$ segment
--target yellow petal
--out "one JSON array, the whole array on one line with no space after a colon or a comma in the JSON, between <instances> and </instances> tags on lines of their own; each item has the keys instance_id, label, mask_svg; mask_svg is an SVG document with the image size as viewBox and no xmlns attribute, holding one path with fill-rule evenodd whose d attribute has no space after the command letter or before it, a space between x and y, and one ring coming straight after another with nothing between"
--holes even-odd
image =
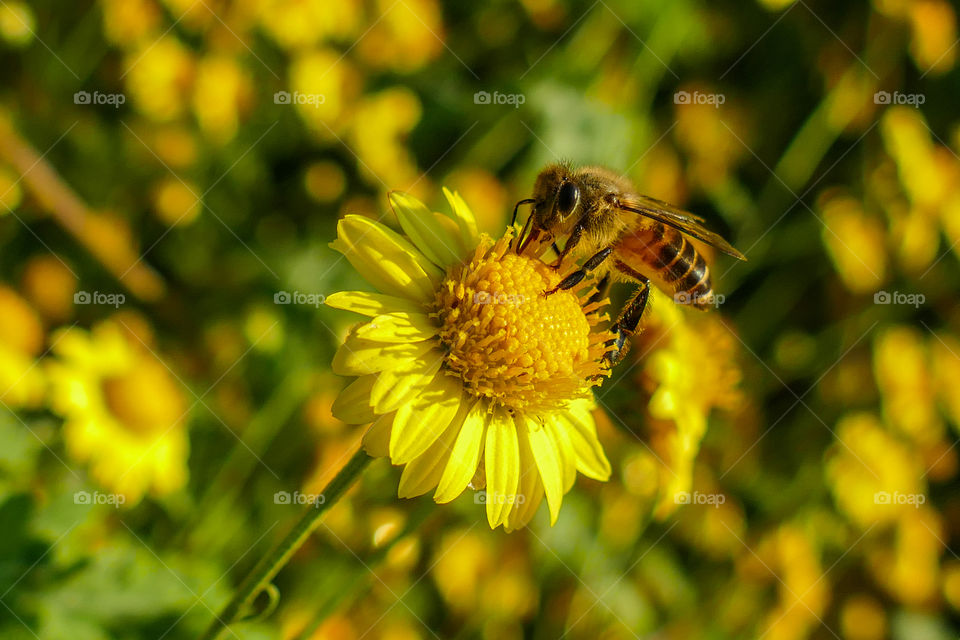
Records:
<instances>
[{"instance_id":1,"label":"yellow petal","mask_svg":"<svg viewBox=\"0 0 960 640\"><path fill-rule=\"evenodd\" d=\"M416 361L435 346L434 341L423 341L406 344L387 344L376 341L364 340L351 334L337 350L331 364L332 371L339 375L353 376L369 374L388 369L399 370L408 370L415 365Z\"/></svg>"},{"instance_id":2,"label":"yellow petal","mask_svg":"<svg viewBox=\"0 0 960 640\"><path fill-rule=\"evenodd\" d=\"M449 203L460 231L461 238L464 245L470 250L479 244L479 234L476 219L472 212L459 194L444 187L443 192Z\"/></svg>"},{"instance_id":3,"label":"yellow petal","mask_svg":"<svg viewBox=\"0 0 960 640\"><path fill-rule=\"evenodd\" d=\"M436 265L444 269L461 260L454 239L449 236L444 228L434 219L433 214L423 203L409 195L398 191L392 191L388 196L404 232L424 255Z\"/></svg>"},{"instance_id":4,"label":"yellow petal","mask_svg":"<svg viewBox=\"0 0 960 640\"><path fill-rule=\"evenodd\" d=\"M556 443L562 466L563 476L563 485L564 493L568 492L575 482L576 474L576 454L574 450L565 424L560 423L554 415L544 426L551 435Z\"/></svg>"},{"instance_id":5,"label":"yellow petal","mask_svg":"<svg viewBox=\"0 0 960 640\"><path fill-rule=\"evenodd\" d=\"M387 457L389 454L389 442L392 424L395 414L391 413L380 416L372 423L363 436L362 443L365 450L371 457Z\"/></svg>"},{"instance_id":6,"label":"yellow petal","mask_svg":"<svg viewBox=\"0 0 960 640\"><path fill-rule=\"evenodd\" d=\"M360 215L347 215L338 222L338 238L329 245L343 254L364 278L381 291L390 294L398 293L413 300L426 303L433 300L435 288L443 276L443 272L420 253L410 242L378 222Z\"/></svg>"},{"instance_id":7,"label":"yellow petal","mask_svg":"<svg viewBox=\"0 0 960 640\"><path fill-rule=\"evenodd\" d=\"M518 484L517 499L511 511L507 514L504 526L504 531L513 531L524 527L534 516L543 498L543 487L537 467L526 434L526 420L522 417L515 417L514 423L518 433L520 468L520 476Z\"/></svg>"},{"instance_id":8,"label":"yellow petal","mask_svg":"<svg viewBox=\"0 0 960 640\"><path fill-rule=\"evenodd\" d=\"M365 424L373 421L378 417L371 405L371 391L375 382L375 376L368 375L357 378L339 393L331 408L332 415L342 421L349 424Z\"/></svg>"},{"instance_id":9,"label":"yellow petal","mask_svg":"<svg viewBox=\"0 0 960 640\"><path fill-rule=\"evenodd\" d=\"M538 470L542 481L550 512L551 526L556 522L562 501L564 484L562 460L556 443L551 433L545 428L527 419L527 438Z\"/></svg>"},{"instance_id":10,"label":"yellow petal","mask_svg":"<svg viewBox=\"0 0 960 640\"><path fill-rule=\"evenodd\" d=\"M410 498L424 494L436 487L448 462L453 447L462 425L471 408L469 403L463 402L460 407L458 413L435 443L424 453L411 461L404 467L399 484L398 495L402 498Z\"/></svg>"},{"instance_id":11,"label":"yellow petal","mask_svg":"<svg viewBox=\"0 0 960 640\"><path fill-rule=\"evenodd\" d=\"M575 402L569 410L558 416L569 425L568 433L577 456L576 462L578 470L586 476L601 481L607 481L611 473L611 466L598 439L595 421L589 409L583 406L577 406Z\"/></svg>"},{"instance_id":12,"label":"yellow petal","mask_svg":"<svg viewBox=\"0 0 960 640\"><path fill-rule=\"evenodd\" d=\"M517 498L517 490L520 473L520 454L516 428L511 418L499 409L490 420L487 430L484 450L486 481L486 512L489 524L492 530L502 523Z\"/></svg>"},{"instance_id":13,"label":"yellow petal","mask_svg":"<svg viewBox=\"0 0 960 640\"><path fill-rule=\"evenodd\" d=\"M425 309L423 305L408 299L385 294L356 291L344 291L334 293L324 299L326 305L335 308L349 311L371 317L389 313L401 312L416 313L423 313Z\"/></svg>"},{"instance_id":14,"label":"yellow petal","mask_svg":"<svg viewBox=\"0 0 960 640\"><path fill-rule=\"evenodd\" d=\"M390 455L392 463L396 465L406 464L429 448L446 428L457 413L463 397L462 386L458 380L450 376L442 376L434 380L433 385L419 396L416 404L406 403L397 410L390 439Z\"/></svg>"},{"instance_id":15,"label":"yellow petal","mask_svg":"<svg viewBox=\"0 0 960 640\"><path fill-rule=\"evenodd\" d=\"M376 374L369 396L369 401L376 413L385 413L397 410L404 403L413 402L434 380L443 360L443 354L434 349L418 360L410 369L402 371L386 370Z\"/></svg>"},{"instance_id":16,"label":"yellow petal","mask_svg":"<svg viewBox=\"0 0 960 640\"><path fill-rule=\"evenodd\" d=\"M437 503L445 503L453 500L461 494L476 472L482 447L486 424L488 419L486 403L477 401L466 416L456 440L448 462L441 476L434 498Z\"/></svg>"},{"instance_id":17,"label":"yellow petal","mask_svg":"<svg viewBox=\"0 0 960 640\"><path fill-rule=\"evenodd\" d=\"M473 254L475 246L468 247L465 245L457 223L450 214L446 214L439 212L434 212L433 215L436 222L445 229L447 236L451 237L455 249L462 263L463 258Z\"/></svg>"},{"instance_id":18,"label":"yellow petal","mask_svg":"<svg viewBox=\"0 0 960 640\"><path fill-rule=\"evenodd\" d=\"M418 313L397 312L379 315L357 328L356 333L357 337L368 340L390 343L406 343L427 340L437 335L437 328L426 314Z\"/></svg>"}]
</instances>

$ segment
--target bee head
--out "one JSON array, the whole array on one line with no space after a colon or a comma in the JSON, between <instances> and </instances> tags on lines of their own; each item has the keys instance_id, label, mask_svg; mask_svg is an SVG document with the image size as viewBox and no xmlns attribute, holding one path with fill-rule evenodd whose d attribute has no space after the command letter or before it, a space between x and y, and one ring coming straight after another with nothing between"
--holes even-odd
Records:
<instances>
[{"instance_id":1,"label":"bee head","mask_svg":"<svg viewBox=\"0 0 960 640\"><path fill-rule=\"evenodd\" d=\"M534 201L532 214L535 226L557 235L569 232L576 220L574 214L580 203L580 189L570 166L566 164L555 164L544 169L538 176L535 184L533 197Z\"/></svg>"}]
</instances>

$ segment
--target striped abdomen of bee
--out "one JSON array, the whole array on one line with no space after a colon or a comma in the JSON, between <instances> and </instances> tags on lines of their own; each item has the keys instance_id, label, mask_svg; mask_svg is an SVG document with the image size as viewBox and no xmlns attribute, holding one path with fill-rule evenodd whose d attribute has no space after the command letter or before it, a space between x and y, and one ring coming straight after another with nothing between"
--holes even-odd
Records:
<instances>
[{"instance_id":1,"label":"striped abdomen of bee","mask_svg":"<svg viewBox=\"0 0 960 640\"><path fill-rule=\"evenodd\" d=\"M643 226L621 239L615 251L629 264L648 277L661 289L674 295L675 301L703 310L712 305L713 294L709 268L703 256L697 251L692 242L677 230L660 224L652 224ZM640 268L638 262L647 268Z\"/></svg>"}]
</instances>

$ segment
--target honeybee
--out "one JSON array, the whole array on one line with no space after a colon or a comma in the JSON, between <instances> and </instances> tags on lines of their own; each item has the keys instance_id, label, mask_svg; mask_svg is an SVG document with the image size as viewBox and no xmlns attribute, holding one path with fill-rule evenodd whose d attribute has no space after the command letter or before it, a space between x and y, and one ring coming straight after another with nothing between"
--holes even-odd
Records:
<instances>
[{"instance_id":1,"label":"honeybee","mask_svg":"<svg viewBox=\"0 0 960 640\"><path fill-rule=\"evenodd\" d=\"M578 269L569 274L545 295L575 287L592 271L600 279L591 301L602 299L611 280L637 283L639 287L610 329L616 336L614 348L608 356L610 367L620 361L629 346L626 340L635 333L647 303L650 282L679 300L703 311L714 301L709 266L687 236L708 244L740 260L746 260L745 256L720 236L703 227L704 219L656 199L639 194L627 178L601 167L574 168L566 163L548 165L537 177L532 198L521 200L514 209L514 223L520 205L532 204L532 210L517 241L517 253L523 253L532 241L540 238L542 246L551 241L558 257L552 267L559 269L567 257L589 256ZM557 247L555 240L563 236L567 237L563 250Z\"/></svg>"}]
</instances>

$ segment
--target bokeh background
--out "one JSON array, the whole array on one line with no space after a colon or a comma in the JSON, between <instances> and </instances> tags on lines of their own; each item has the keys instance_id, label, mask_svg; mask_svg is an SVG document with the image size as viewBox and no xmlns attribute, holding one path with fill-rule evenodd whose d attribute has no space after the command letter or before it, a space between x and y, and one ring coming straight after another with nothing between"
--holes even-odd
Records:
<instances>
[{"instance_id":1,"label":"bokeh background","mask_svg":"<svg viewBox=\"0 0 960 640\"><path fill-rule=\"evenodd\" d=\"M377 460L277 579L280 604L232 630L237 639L588 638L947 639L960 634L960 517L956 446L960 415L960 136L956 9L944 0L669 2L618 0L533 0L468 3L434 0L30 0L2 0L0 18L0 637L84 640L197 637L244 574L300 513L299 496L318 492L356 446L361 432L332 418L329 406L345 382L328 371L332 352L354 318L322 306L323 295L365 285L328 245L341 214L360 213L393 222L384 194L400 188L441 209L443 184L461 192L490 234L501 234L514 201L529 195L537 170L556 159L603 164L631 176L641 191L698 212L749 256L745 264L717 256L712 270L724 303L702 315L658 296L630 356L598 392L601 437L615 470L609 483L579 480L552 529L543 508L528 530L492 533L470 492L451 505L395 498L399 471Z\"/></svg>"}]
</instances>

